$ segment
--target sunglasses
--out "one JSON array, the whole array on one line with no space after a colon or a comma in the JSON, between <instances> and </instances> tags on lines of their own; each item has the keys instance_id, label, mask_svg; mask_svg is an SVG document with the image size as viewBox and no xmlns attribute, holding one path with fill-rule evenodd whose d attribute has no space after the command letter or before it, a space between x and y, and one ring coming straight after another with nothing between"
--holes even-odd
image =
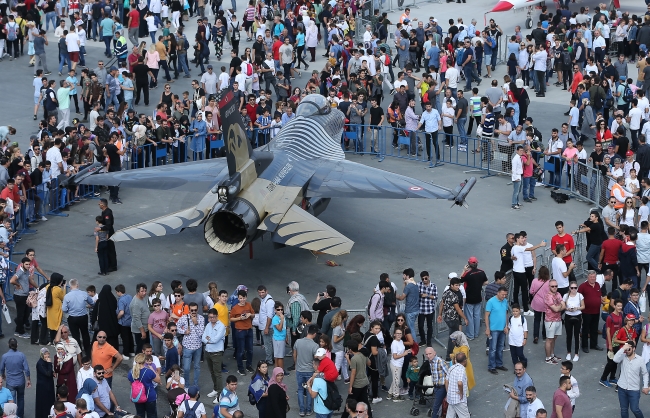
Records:
<instances>
[{"instance_id":1,"label":"sunglasses","mask_svg":"<svg viewBox=\"0 0 650 418\"><path fill-rule=\"evenodd\" d=\"M397 322L404 322L404 320L402 319L397 319L396 323Z\"/></svg>"},{"instance_id":2,"label":"sunglasses","mask_svg":"<svg viewBox=\"0 0 650 418\"><path fill-rule=\"evenodd\" d=\"M194 309L190 310L191 313L195 313L198 312L198 309Z\"/></svg>"},{"instance_id":3,"label":"sunglasses","mask_svg":"<svg viewBox=\"0 0 650 418\"><path fill-rule=\"evenodd\" d=\"M551 288L558 288L558 286L548 286Z\"/></svg>"},{"instance_id":4,"label":"sunglasses","mask_svg":"<svg viewBox=\"0 0 650 418\"><path fill-rule=\"evenodd\" d=\"M153 307L159 307L162 305L160 304L154 304Z\"/></svg>"},{"instance_id":5,"label":"sunglasses","mask_svg":"<svg viewBox=\"0 0 650 418\"><path fill-rule=\"evenodd\" d=\"M577 287L570 287L570 289L577 289Z\"/></svg>"},{"instance_id":6,"label":"sunglasses","mask_svg":"<svg viewBox=\"0 0 650 418\"><path fill-rule=\"evenodd\" d=\"M282 309L277 309L275 310L281 312L284 310Z\"/></svg>"},{"instance_id":7,"label":"sunglasses","mask_svg":"<svg viewBox=\"0 0 650 418\"><path fill-rule=\"evenodd\" d=\"M97 336L97 339L105 339L108 337L104 336Z\"/></svg>"},{"instance_id":8,"label":"sunglasses","mask_svg":"<svg viewBox=\"0 0 650 418\"><path fill-rule=\"evenodd\" d=\"M99 376L99 375L103 375L106 373L102 372L95 372L95 374Z\"/></svg>"},{"instance_id":9,"label":"sunglasses","mask_svg":"<svg viewBox=\"0 0 650 418\"><path fill-rule=\"evenodd\" d=\"M176 294L178 295L173 295L178 298L179 297L184 297L184 295L180 295Z\"/></svg>"}]
</instances>

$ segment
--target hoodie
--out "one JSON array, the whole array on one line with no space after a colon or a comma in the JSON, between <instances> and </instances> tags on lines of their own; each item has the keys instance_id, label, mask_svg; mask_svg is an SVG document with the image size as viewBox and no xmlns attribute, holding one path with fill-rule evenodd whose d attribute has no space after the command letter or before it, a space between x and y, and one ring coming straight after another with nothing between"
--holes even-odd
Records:
<instances>
[{"instance_id":1,"label":"hoodie","mask_svg":"<svg viewBox=\"0 0 650 418\"><path fill-rule=\"evenodd\" d=\"M638 265L637 256L637 252L636 247L633 242L629 242L622 245L619 251L619 273L622 278L630 278L637 277L637 273L636 268Z\"/></svg>"}]
</instances>

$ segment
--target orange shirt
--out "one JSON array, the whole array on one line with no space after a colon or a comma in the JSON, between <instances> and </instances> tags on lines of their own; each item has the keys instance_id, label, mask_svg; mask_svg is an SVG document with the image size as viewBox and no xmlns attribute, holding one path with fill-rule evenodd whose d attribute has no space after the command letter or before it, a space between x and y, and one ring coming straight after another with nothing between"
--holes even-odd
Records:
<instances>
[{"instance_id":1,"label":"orange shirt","mask_svg":"<svg viewBox=\"0 0 650 418\"><path fill-rule=\"evenodd\" d=\"M170 309L172 314L172 316L170 316L170 320L176 323L178 319L184 315L190 314L189 313L189 306L183 302L180 303L171 305Z\"/></svg>"},{"instance_id":2,"label":"orange shirt","mask_svg":"<svg viewBox=\"0 0 650 418\"><path fill-rule=\"evenodd\" d=\"M239 318L242 314L249 313L252 315L248 319L239 321L232 322L237 330L247 330L252 328L252 322L254 311L250 303L246 302L243 307L237 304L232 307L230 313L230 318Z\"/></svg>"},{"instance_id":3,"label":"orange shirt","mask_svg":"<svg viewBox=\"0 0 650 418\"><path fill-rule=\"evenodd\" d=\"M93 367L99 364L103 366L105 370L112 367L114 357L118 352L115 348L108 343L104 343L101 347L96 340L92 347L92 365ZM112 373L105 372L105 378L112 377Z\"/></svg>"}]
</instances>

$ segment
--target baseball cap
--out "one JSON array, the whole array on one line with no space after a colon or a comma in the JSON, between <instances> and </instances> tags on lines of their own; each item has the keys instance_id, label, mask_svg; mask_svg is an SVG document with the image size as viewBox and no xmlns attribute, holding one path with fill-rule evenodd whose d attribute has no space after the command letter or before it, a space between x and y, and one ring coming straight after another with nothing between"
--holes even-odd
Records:
<instances>
[{"instance_id":1,"label":"baseball cap","mask_svg":"<svg viewBox=\"0 0 650 418\"><path fill-rule=\"evenodd\" d=\"M632 156L634 155L633 151L629 150L626 152L626 156Z\"/></svg>"},{"instance_id":2,"label":"baseball cap","mask_svg":"<svg viewBox=\"0 0 650 418\"><path fill-rule=\"evenodd\" d=\"M190 386L187 391L188 395L193 398L196 397L199 392L199 388L200 387L192 385L194 386Z\"/></svg>"},{"instance_id":3,"label":"baseball cap","mask_svg":"<svg viewBox=\"0 0 650 418\"><path fill-rule=\"evenodd\" d=\"M451 272L450 274L449 272L448 279L458 278L458 276L456 272Z\"/></svg>"},{"instance_id":4,"label":"baseball cap","mask_svg":"<svg viewBox=\"0 0 650 418\"><path fill-rule=\"evenodd\" d=\"M207 68L208 69L213 69L213 66L212 65L208 65Z\"/></svg>"},{"instance_id":5,"label":"baseball cap","mask_svg":"<svg viewBox=\"0 0 650 418\"><path fill-rule=\"evenodd\" d=\"M635 283L631 280L629 279L624 281L623 280L622 284L628 285L632 285Z\"/></svg>"},{"instance_id":6,"label":"baseball cap","mask_svg":"<svg viewBox=\"0 0 650 418\"><path fill-rule=\"evenodd\" d=\"M323 348L318 348L315 354L315 357L319 357L327 355L326 354L326 350Z\"/></svg>"},{"instance_id":7,"label":"baseball cap","mask_svg":"<svg viewBox=\"0 0 650 418\"><path fill-rule=\"evenodd\" d=\"M111 66L109 70L110 71L116 71L119 69L115 66Z\"/></svg>"},{"instance_id":8,"label":"baseball cap","mask_svg":"<svg viewBox=\"0 0 650 418\"><path fill-rule=\"evenodd\" d=\"M636 318L634 314L630 313L626 315L626 320L636 320Z\"/></svg>"},{"instance_id":9,"label":"baseball cap","mask_svg":"<svg viewBox=\"0 0 650 418\"><path fill-rule=\"evenodd\" d=\"M434 17L433 22L438 23L438 19L436 17L435 19Z\"/></svg>"},{"instance_id":10,"label":"baseball cap","mask_svg":"<svg viewBox=\"0 0 650 418\"><path fill-rule=\"evenodd\" d=\"M468 263L478 263L478 259L474 256L471 256L468 261Z\"/></svg>"},{"instance_id":11,"label":"baseball cap","mask_svg":"<svg viewBox=\"0 0 650 418\"><path fill-rule=\"evenodd\" d=\"M347 41L346 41L342 44L346 47L350 46L349 45L349 42Z\"/></svg>"}]
</instances>

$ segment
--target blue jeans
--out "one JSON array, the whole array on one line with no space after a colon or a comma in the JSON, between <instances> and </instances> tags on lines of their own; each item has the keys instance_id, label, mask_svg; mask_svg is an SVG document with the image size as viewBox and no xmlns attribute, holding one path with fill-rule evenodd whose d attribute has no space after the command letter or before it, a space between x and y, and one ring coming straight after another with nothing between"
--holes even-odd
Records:
<instances>
[{"instance_id":1,"label":"blue jeans","mask_svg":"<svg viewBox=\"0 0 650 418\"><path fill-rule=\"evenodd\" d=\"M598 259L600 255L601 250L601 246L599 245L594 245L593 242L590 246L586 257L589 265L590 270L591 269L598 270Z\"/></svg>"},{"instance_id":2,"label":"blue jeans","mask_svg":"<svg viewBox=\"0 0 650 418\"><path fill-rule=\"evenodd\" d=\"M447 396L447 392L444 385L443 386L435 388L434 387L434 392L435 398L431 416L437 418L440 410L442 406L443 401L446 397Z\"/></svg>"},{"instance_id":3,"label":"blue jeans","mask_svg":"<svg viewBox=\"0 0 650 418\"><path fill-rule=\"evenodd\" d=\"M310 395L306 393L306 390L302 387L303 383L307 383L310 378L312 377L313 373L309 372L296 372L296 376L298 391L298 399L299 409L301 413L310 413L313 409L313 399Z\"/></svg>"},{"instance_id":4,"label":"blue jeans","mask_svg":"<svg viewBox=\"0 0 650 418\"><path fill-rule=\"evenodd\" d=\"M79 57L79 65L81 66L85 66L85 52L86 54L85 46L80 46Z\"/></svg>"},{"instance_id":5,"label":"blue jeans","mask_svg":"<svg viewBox=\"0 0 650 418\"><path fill-rule=\"evenodd\" d=\"M143 417L152 418L157 418L156 400L151 402L141 403L135 403L134 405L138 416Z\"/></svg>"},{"instance_id":6,"label":"blue jeans","mask_svg":"<svg viewBox=\"0 0 650 418\"><path fill-rule=\"evenodd\" d=\"M100 38L101 40L102 35L100 35L99 30L101 30L100 23L102 18L96 19L93 18L92 23L92 37L94 41L95 39Z\"/></svg>"},{"instance_id":7,"label":"blue jeans","mask_svg":"<svg viewBox=\"0 0 650 418\"><path fill-rule=\"evenodd\" d=\"M17 405L17 416L24 417L24 401L25 387L25 383L21 384L23 385L17 386L13 386L6 384L6 388L11 392L13 398ZM638 404L638 395L637 397L637 406Z\"/></svg>"},{"instance_id":8,"label":"blue jeans","mask_svg":"<svg viewBox=\"0 0 650 418\"><path fill-rule=\"evenodd\" d=\"M244 370L243 361L244 349L246 353L246 367L252 367L253 355L253 332L251 328L247 330L236 330L237 349L236 354L237 365L239 370Z\"/></svg>"},{"instance_id":9,"label":"blue jeans","mask_svg":"<svg viewBox=\"0 0 650 418\"><path fill-rule=\"evenodd\" d=\"M492 71L495 71L496 63L497 63L498 53L493 53L491 56L491 61L490 63ZM493 48L493 49L498 50L498 45L494 45Z\"/></svg>"},{"instance_id":10,"label":"blue jeans","mask_svg":"<svg viewBox=\"0 0 650 418\"><path fill-rule=\"evenodd\" d=\"M328 414L320 414L316 413L316 418L331 418L333 413L331 412Z\"/></svg>"},{"instance_id":11,"label":"blue jeans","mask_svg":"<svg viewBox=\"0 0 650 418\"><path fill-rule=\"evenodd\" d=\"M466 144L467 134L467 132L465 126L467 119L466 117L462 117L457 119L457 129L460 136L464 143Z\"/></svg>"},{"instance_id":12,"label":"blue jeans","mask_svg":"<svg viewBox=\"0 0 650 418\"><path fill-rule=\"evenodd\" d=\"M150 32L149 32L152 42L152 44L155 44L156 42L156 31L152 31Z\"/></svg>"},{"instance_id":13,"label":"blue jeans","mask_svg":"<svg viewBox=\"0 0 650 418\"><path fill-rule=\"evenodd\" d=\"M518 181L513 181L512 207L513 206L520 204L519 203L519 196L522 186L522 181L520 180Z\"/></svg>"},{"instance_id":14,"label":"blue jeans","mask_svg":"<svg viewBox=\"0 0 650 418\"><path fill-rule=\"evenodd\" d=\"M71 68L71 64L69 54L66 52L65 54L61 53L59 55L60 62L59 63L59 72L62 72L63 66L67 64L68 68L68 72Z\"/></svg>"},{"instance_id":15,"label":"blue jeans","mask_svg":"<svg viewBox=\"0 0 650 418\"><path fill-rule=\"evenodd\" d=\"M488 370L503 366L503 350L505 339L505 333L502 331L495 331L491 330L490 332L492 337L490 340Z\"/></svg>"},{"instance_id":16,"label":"blue jeans","mask_svg":"<svg viewBox=\"0 0 650 418\"><path fill-rule=\"evenodd\" d=\"M413 312L409 313L405 313L406 319L407 324L412 333L414 334L416 329L417 329L417 321L416 323L419 313L420 312ZM421 341L423 337L424 336L420 336Z\"/></svg>"},{"instance_id":17,"label":"blue jeans","mask_svg":"<svg viewBox=\"0 0 650 418\"><path fill-rule=\"evenodd\" d=\"M183 376L188 385L189 384L190 368L193 362L194 370L194 382L193 384L198 386L199 382L200 372L200 366L201 348L196 349L192 350L191 349L183 348L182 363L184 371Z\"/></svg>"},{"instance_id":18,"label":"blue jeans","mask_svg":"<svg viewBox=\"0 0 650 418\"><path fill-rule=\"evenodd\" d=\"M111 42L113 38L113 36L105 35L102 38L105 44L106 49L104 54L108 57L112 56L111 55L111 51L110 46L111 48Z\"/></svg>"},{"instance_id":19,"label":"blue jeans","mask_svg":"<svg viewBox=\"0 0 650 418\"><path fill-rule=\"evenodd\" d=\"M184 54L178 53L178 61L182 70L185 74L189 76L189 70L186 57L187 54Z\"/></svg>"},{"instance_id":20,"label":"blue jeans","mask_svg":"<svg viewBox=\"0 0 650 418\"><path fill-rule=\"evenodd\" d=\"M524 200L535 197L534 196L535 181L533 177L523 177L523 182L522 186L523 192L523 196Z\"/></svg>"},{"instance_id":21,"label":"blue jeans","mask_svg":"<svg viewBox=\"0 0 650 418\"><path fill-rule=\"evenodd\" d=\"M639 409L640 391L636 390L637 391L623 389L619 387L618 390L618 395L621 412L621 418L629 418L629 411L630 409L636 418L643 418L644 416L640 408Z\"/></svg>"},{"instance_id":22,"label":"blue jeans","mask_svg":"<svg viewBox=\"0 0 650 418\"><path fill-rule=\"evenodd\" d=\"M56 12L49 12L45 14L46 22L46 31L49 31L50 21L52 24L53 30L57 29L56 28Z\"/></svg>"},{"instance_id":23,"label":"blue jeans","mask_svg":"<svg viewBox=\"0 0 650 418\"><path fill-rule=\"evenodd\" d=\"M105 110L108 109L109 105L113 104L114 105L114 109L117 110L118 109L120 104L118 98L116 94L112 94L114 95L106 95L105 102Z\"/></svg>"},{"instance_id":24,"label":"blue jeans","mask_svg":"<svg viewBox=\"0 0 650 418\"><path fill-rule=\"evenodd\" d=\"M480 333L481 317L481 303L475 304L471 304L465 303L465 312L468 322L466 329L466 334L468 338L473 339L479 337Z\"/></svg>"}]
</instances>

